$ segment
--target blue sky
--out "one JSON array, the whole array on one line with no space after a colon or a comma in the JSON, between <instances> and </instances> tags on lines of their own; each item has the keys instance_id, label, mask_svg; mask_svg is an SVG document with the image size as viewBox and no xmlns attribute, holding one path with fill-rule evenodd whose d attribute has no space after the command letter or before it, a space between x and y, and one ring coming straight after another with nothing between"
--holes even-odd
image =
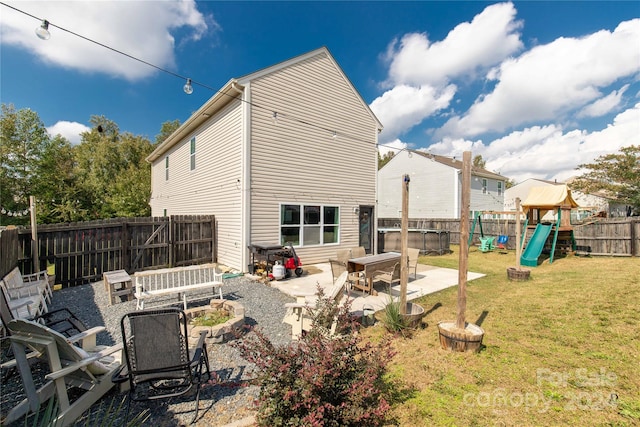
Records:
<instances>
[{"instance_id":1,"label":"blue sky","mask_svg":"<svg viewBox=\"0 0 640 427\"><path fill-rule=\"evenodd\" d=\"M467 149L483 156L488 168L518 182L530 177L564 180L577 173L576 166L630 144L640 144L640 3L635 1L471 2L338 2L48 1L4 1L0 8L0 102L36 111L52 134L59 133L75 143L93 115L104 115L125 131L154 139L164 121L185 120L214 94L211 90L195 85L193 95L182 92L183 80L62 31L56 25L218 90L227 81L325 45L386 128L380 136L381 150L408 147L456 157ZM42 41L33 34L40 21L13 10L6 4L52 23L50 40ZM307 118L321 125L322 117Z\"/></svg>"}]
</instances>

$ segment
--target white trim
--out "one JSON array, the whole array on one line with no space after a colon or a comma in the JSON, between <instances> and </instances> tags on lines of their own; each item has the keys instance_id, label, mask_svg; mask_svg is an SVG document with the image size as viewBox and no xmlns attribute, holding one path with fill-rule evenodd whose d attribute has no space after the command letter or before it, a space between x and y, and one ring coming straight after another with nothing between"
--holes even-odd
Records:
<instances>
[{"instance_id":1,"label":"white trim","mask_svg":"<svg viewBox=\"0 0 640 427\"><path fill-rule=\"evenodd\" d=\"M251 243L251 209L252 205L251 194L251 106L251 85L249 82L242 93L243 100L248 102L242 102L242 131L241 141L242 147L242 154L243 160L242 165L241 200L242 205L241 212L242 217L241 220L242 227L241 232L241 242L242 246L241 257L241 263L242 269L249 265L249 261L250 257L248 248Z\"/></svg>"},{"instance_id":2,"label":"white trim","mask_svg":"<svg viewBox=\"0 0 640 427\"><path fill-rule=\"evenodd\" d=\"M294 247L301 248L321 247L339 245L341 240L342 226L341 216L343 209L342 205L338 204L306 202L280 202L278 210L278 232L279 242L282 242L282 227L284 226L299 227L299 243L293 245ZM319 206L320 210L320 223L316 225L320 227L319 238L321 243L304 245L304 230L305 226L304 221L304 208L309 206ZM298 206L301 208L300 213L300 223L296 225L295 224L287 225L282 224L282 206ZM337 223L327 224L324 221L324 207L338 208ZM335 242L324 242L323 235L323 228L326 226L337 226L338 228ZM310 228L316 224L311 224L306 226Z\"/></svg>"}]
</instances>

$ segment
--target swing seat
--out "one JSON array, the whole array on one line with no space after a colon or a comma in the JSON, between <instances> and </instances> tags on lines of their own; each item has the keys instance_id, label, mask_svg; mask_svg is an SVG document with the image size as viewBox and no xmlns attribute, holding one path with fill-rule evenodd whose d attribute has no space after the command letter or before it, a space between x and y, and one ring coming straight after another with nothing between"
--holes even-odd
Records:
<instances>
[{"instance_id":1,"label":"swing seat","mask_svg":"<svg viewBox=\"0 0 640 427\"><path fill-rule=\"evenodd\" d=\"M489 237L480 237L480 241L481 243L479 249L482 252L494 251L495 247L494 245L495 237L493 236Z\"/></svg>"},{"instance_id":2,"label":"swing seat","mask_svg":"<svg viewBox=\"0 0 640 427\"><path fill-rule=\"evenodd\" d=\"M497 241L497 247L500 249L506 249L506 245L508 241L508 235L499 235Z\"/></svg>"}]
</instances>

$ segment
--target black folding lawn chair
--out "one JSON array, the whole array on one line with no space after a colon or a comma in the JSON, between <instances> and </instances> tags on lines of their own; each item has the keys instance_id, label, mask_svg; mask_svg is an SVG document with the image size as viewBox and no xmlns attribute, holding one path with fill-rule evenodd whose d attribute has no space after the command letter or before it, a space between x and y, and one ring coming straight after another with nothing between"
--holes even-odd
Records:
<instances>
[{"instance_id":1,"label":"black folding lawn chair","mask_svg":"<svg viewBox=\"0 0 640 427\"><path fill-rule=\"evenodd\" d=\"M190 350L188 344L187 321L184 311L174 308L166 309L154 309L132 312L122 317L121 326L125 355L121 370L115 373L112 379L117 383L128 381L130 386L127 410L127 419L131 400L142 401L169 398L184 395L196 386L195 411L192 423L197 419L201 385L210 379L210 370L205 340L207 332L203 330L195 348Z\"/></svg>"}]
</instances>

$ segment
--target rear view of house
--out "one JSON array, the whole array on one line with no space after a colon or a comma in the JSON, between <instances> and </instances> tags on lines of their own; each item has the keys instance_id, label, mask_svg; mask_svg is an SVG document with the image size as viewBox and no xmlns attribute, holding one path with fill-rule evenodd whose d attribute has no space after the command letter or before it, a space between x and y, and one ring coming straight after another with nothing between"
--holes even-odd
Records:
<instances>
[{"instance_id":1,"label":"rear view of house","mask_svg":"<svg viewBox=\"0 0 640 427\"><path fill-rule=\"evenodd\" d=\"M153 216L188 214L214 214L217 221L217 261L245 272L250 260L248 245L260 242L280 244L292 242L304 263L324 262L342 247L358 246L365 241L374 249L377 157L377 142L382 126L326 48L321 48L240 78L232 79L159 146L147 159L152 165L152 194L150 202ZM371 227L361 227L361 220Z\"/></svg>"}]
</instances>

